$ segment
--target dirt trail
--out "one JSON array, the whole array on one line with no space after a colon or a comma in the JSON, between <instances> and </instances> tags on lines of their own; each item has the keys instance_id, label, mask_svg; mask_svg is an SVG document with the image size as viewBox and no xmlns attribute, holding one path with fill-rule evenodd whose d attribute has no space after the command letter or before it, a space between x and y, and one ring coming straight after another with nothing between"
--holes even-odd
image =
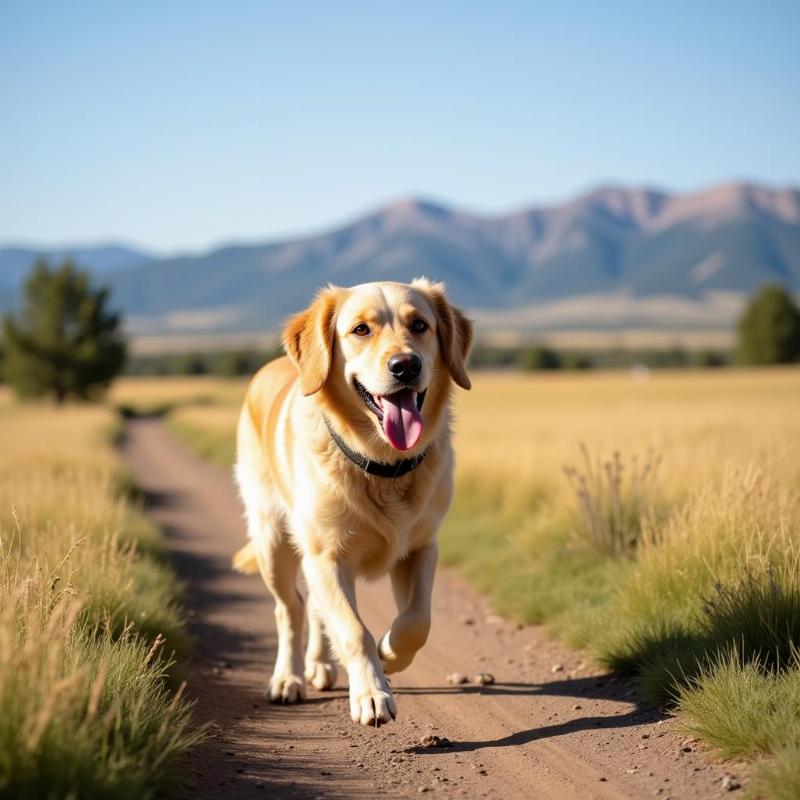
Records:
<instances>
[{"instance_id":1,"label":"dirt trail","mask_svg":"<svg viewBox=\"0 0 800 800\"><path fill-rule=\"evenodd\" d=\"M149 499L152 518L164 529L177 571L187 583L191 630L197 640L196 653L188 667L189 692L198 699L198 718L216 723L218 734L189 757L196 798L405 798L431 792L444 797L530 798L707 798L723 796L721 767L708 765L694 744L686 744L657 713L639 707L632 686L583 666L580 656L546 639L538 628L507 623L492 615L488 606L450 571L440 569L434 594L433 630L429 641L408 671L392 677L399 709L398 721L375 731L351 724L341 670L338 689L324 694L310 690L308 703L296 707L271 706L261 696L274 657L276 638L271 602L258 577L238 575L229 569L229 557L245 539L240 507L229 473L197 459L156 420L142 419L129 422L123 450L128 464ZM388 583L360 587L359 606L372 631L378 636L391 621L393 609ZM452 672L472 674L490 671L498 680L493 686L450 686L444 678ZM417 744L427 733L449 738L452 748L426 748Z\"/></svg>"}]
</instances>

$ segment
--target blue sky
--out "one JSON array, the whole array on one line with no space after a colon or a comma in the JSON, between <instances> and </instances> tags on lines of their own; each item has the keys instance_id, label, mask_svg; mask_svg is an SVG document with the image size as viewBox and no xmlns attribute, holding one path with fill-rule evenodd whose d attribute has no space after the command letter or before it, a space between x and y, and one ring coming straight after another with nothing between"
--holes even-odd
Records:
<instances>
[{"instance_id":1,"label":"blue sky","mask_svg":"<svg viewBox=\"0 0 800 800\"><path fill-rule=\"evenodd\" d=\"M118 238L168 252L197 249L222 241L266 239L331 227L398 196L421 195L480 212L497 213L532 203L553 202L602 183L647 184L686 191L726 180L752 179L780 185L800 183L800 3L794 2L473 2L250 2L246 0L84 1L0 0L0 239L55 244Z\"/></svg>"}]
</instances>

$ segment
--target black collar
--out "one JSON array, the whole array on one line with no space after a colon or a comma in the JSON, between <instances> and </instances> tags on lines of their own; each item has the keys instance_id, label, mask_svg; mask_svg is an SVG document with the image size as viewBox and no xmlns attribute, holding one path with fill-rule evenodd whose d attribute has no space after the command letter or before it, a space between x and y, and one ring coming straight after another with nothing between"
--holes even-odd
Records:
<instances>
[{"instance_id":1,"label":"black collar","mask_svg":"<svg viewBox=\"0 0 800 800\"><path fill-rule=\"evenodd\" d=\"M417 456L390 463L370 460L367 456L352 450L335 430L327 417L323 415L326 425L333 440L344 455L354 464L371 475L387 478L398 478L416 469L423 461L427 455L427 449Z\"/></svg>"}]
</instances>

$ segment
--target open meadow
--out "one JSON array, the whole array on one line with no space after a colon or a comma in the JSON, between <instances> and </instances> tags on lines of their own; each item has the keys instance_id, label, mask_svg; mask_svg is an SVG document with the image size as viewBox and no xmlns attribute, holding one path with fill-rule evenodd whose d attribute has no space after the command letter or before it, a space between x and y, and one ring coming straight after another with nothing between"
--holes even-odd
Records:
<instances>
[{"instance_id":1,"label":"open meadow","mask_svg":"<svg viewBox=\"0 0 800 800\"><path fill-rule=\"evenodd\" d=\"M800 792L800 668L796 644L800 639L800 370L784 369L547 375L476 373L472 392L456 393L457 497L441 535L444 561L457 566L501 613L523 621L542 623L552 634L588 651L598 663L637 677L645 698L676 711L686 734L708 742L720 757L758 762L750 789L755 796L795 798ZM245 382L211 379L124 380L115 387L112 402L143 410L170 408L169 426L204 456L229 466L234 456L233 432Z\"/></svg>"}]
</instances>

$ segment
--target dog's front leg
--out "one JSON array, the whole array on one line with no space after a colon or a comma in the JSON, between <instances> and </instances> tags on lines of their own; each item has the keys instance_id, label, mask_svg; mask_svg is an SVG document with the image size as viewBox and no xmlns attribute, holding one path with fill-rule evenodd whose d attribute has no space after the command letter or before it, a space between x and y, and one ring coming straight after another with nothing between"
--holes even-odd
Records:
<instances>
[{"instance_id":1,"label":"dog's front leg","mask_svg":"<svg viewBox=\"0 0 800 800\"><path fill-rule=\"evenodd\" d=\"M407 557L396 564L391 573L392 585L399 613L388 632L379 641L379 651L385 675L403 670L410 665L416 653L426 642L430 630L431 618L431 596L438 553L437 546L435 542L410 553Z\"/></svg>"},{"instance_id":2,"label":"dog's front leg","mask_svg":"<svg viewBox=\"0 0 800 800\"><path fill-rule=\"evenodd\" d=\"M351 719L364 725L379 725L396 718L396 706L389 686L383 672L375 641L357 613L354 578L344 566L326 554L305 556L302 563L308 586L323 617L328 632L348 672Z\"/></svg>"}]
</instances>

